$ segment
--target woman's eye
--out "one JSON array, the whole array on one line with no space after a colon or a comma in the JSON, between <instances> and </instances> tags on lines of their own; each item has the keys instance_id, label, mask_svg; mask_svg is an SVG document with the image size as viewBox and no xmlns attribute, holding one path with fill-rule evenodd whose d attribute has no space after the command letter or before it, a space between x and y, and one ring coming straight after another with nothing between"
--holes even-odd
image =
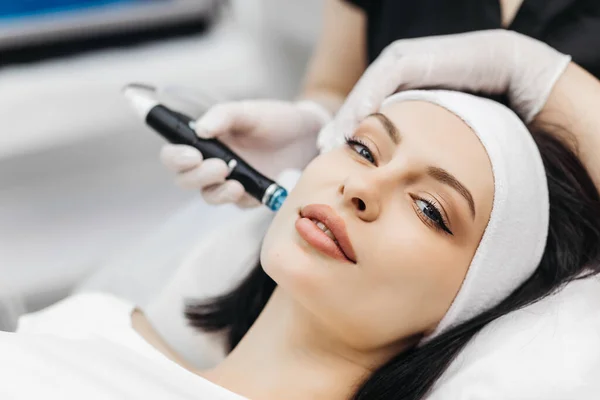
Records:
<instances>
[{"instance_id":1,"label":"woman's eye","mask_svg":"<svg viewBox=\"0 0 600 400\"><path fill-rule=\"evenodd\" d=\"M421 213L432 222L439 228L448 233L452 235L452 232L448 228L440 212L434 205L427 201L420 199L416 199L415 202Z\"/></svg>"},{"instance_id":2,"label":"woman's eye","mask_svg":"<svg viewBox=\"0 0 600 400\"><path fill-rule=\"evenodd\" d=\"M372 154L367 145L356 139L350 138L346 140L347 145L359 155L364 158L371 163L375 165L375 160Z\"/></svg>"}]
</instances>

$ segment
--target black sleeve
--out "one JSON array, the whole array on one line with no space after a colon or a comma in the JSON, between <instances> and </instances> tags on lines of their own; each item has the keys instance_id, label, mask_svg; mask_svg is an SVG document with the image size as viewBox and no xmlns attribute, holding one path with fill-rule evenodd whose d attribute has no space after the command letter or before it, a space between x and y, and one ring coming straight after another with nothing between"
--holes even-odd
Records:
<instances>
[{"instance_id":1,"label":"black sleeve","mask_svg":"<svg viewBox=\"0 0 600 400\"><path fill-rule=\"evenodd\" d=\"M362 9L365 9L367 6L369 2L368 0L344 0L348 3L353 4L358 7Z\"/></svg>"},{"instance_id":2,"label":"black sleeve","mask_svg":"<svg viewBox=\"0 0 600 400\"><path fill-rule=\"evenodd\" d=\"M368 14L372 11L379 1L371 0L345 0L346 3L352 4L357 7L363 10Z\"/></svg>"}]
</instances>

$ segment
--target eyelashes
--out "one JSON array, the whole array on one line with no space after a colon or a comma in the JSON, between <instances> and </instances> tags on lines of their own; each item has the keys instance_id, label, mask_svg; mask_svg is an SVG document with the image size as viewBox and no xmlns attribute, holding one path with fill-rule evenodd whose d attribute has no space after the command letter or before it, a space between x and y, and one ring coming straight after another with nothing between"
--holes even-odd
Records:
<instances>
[{"instance_id":1,"label":"eyelashes","mask_svg":"<svg viewBox=\"0 0 600 400\"><path fill-rule=\"evenodd\" d=\"M443 215L433 201L429 201L421 198L416 198L414 199L417 211L420 215L422 219L427 219L423 222L430 224L433 227L451 235L453 234L448 227L448 225Z\"/></svg>"},{"instance_id":2,"label":"eyelashes","mask_svg":"<svg viewBox=\"0 0 600 400\"><path fill-rule=\"evenodd\" d=\"M375 158L372 153L365 141L359 138L355 137L346 137L346 144L354 151L360 156L366 159L366 160L374 165L377 165Z\"/></svg>"},{"instance_id":3,"label":"eyelashes","mask_svg":"<svg viewBox=\"0 0 600 400\"><path fill-rule=\"evenodd\" d=\"M437 201L431 201L418 197L413 197L416 210L423 222L435 229L448 234L453 235L453 234L448 227L448 223L440 210L440 206L436 205ZM357 137L346 137L345 140L348 147L358 155L373 165L377 166L377 162L375 157L366 142Z\"/></svg>"}]
</instances>

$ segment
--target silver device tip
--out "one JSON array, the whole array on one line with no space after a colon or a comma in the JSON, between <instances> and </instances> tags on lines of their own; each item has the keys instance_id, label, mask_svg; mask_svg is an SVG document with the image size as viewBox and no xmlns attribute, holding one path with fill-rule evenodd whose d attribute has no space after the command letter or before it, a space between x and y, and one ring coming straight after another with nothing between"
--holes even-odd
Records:
<instances>
[{"instance_id":1,"label":"silver device tip","mask_svg":"<svg viewBox=\"0 0 600 400\"><path fill-rule=\"evenodd\" d=\"M138 89L152 92L156 92L157 91L156 87L153 86L148 84L142 83L133 82L123 86L122 90L121 90L123 93L130 89Z\"/></svg>"},{"instance_id":2,"label":"silver device tip","mask_svg":"<svg viewBox=\"0 0 600 400\"><path fill-rule=\"evenodd\" d=\"M122 92L125 97L130 101L130 103L140 117L144 119L153 107L154 107L160 104L156 98L156 88L150 85L139 83L131 83L123 87Z\"/></svg>"}]
</instances>

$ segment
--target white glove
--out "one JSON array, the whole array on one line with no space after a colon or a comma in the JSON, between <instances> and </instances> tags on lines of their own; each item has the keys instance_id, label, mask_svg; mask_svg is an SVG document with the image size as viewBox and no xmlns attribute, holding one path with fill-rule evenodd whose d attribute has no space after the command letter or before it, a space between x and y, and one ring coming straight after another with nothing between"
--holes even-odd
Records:
<instances>
[{"instance_id":1,"label":"white glove","mask_svg":"<svg viewBox=\"0 0 600 400\"><path fill-rule=\"evenodd\" d=\"M259 171L269 177L277 176L284 168L303 168L317 153L316 141L317 133L331 118L330 114L318 104L308 101L292 102L261 100L251 100L225 103L214 106L196 122L196 132L200 138L217 138L225 144ZM230 172L225 162L219 159L204 160L198 149L189 146L168 144L162 148L160 157L163 164L177 174L176 181L181 187L201 190L206 201L213 204L233 202L242 207L258 205L258 201L246 194L243 187L237 180L224 180Z\"/></svg>"},{"instance_id":2,"label":"white glove","mask_svg":"<svg viewBox=\"0 0 600 400\"><path fill-rule=\"evenodd\" d=\"M423 38L398 40L389 45L365 72L350 94L333 121L320 132L318 142L319 148L326 151L343 142L344 135L351 133L362 119L371 113L376 112L385 98L400 90L420 88L443 88L491 94L507 94L512 108L528 123L539 113L546 102L552 88L570 62L570 57L560 53L544 43L512 31L502 30L489 30L467 33Z\"/></svg>"}]
</instances>

